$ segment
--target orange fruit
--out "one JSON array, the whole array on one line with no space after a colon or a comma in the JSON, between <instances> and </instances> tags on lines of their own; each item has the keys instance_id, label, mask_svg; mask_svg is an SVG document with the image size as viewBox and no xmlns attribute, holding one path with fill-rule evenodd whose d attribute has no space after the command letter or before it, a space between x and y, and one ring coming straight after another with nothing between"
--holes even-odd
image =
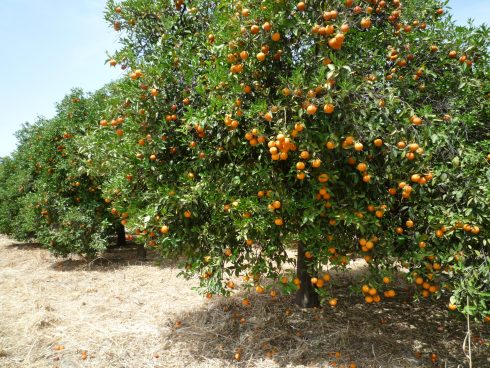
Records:
<instances>
[{"instance_id":1,"label":"orange fruit","mask_svg":"<svg viewBox=\"0 0 490 368\"><path fill-rule=\"evenodd\" d=\"M360 23L362 29L367 29L371 27L372 23L371 19L369 18L363 18Z\"/></svg>"},{"instance_id":2,"label":"orange fruit","mask_svg":"<svg viewBox=\"0 0 490 368\"><path fill-rule=\"evenodd\" d=\"M275 225L280 226L282 226L284 222L283 222L282 218L276 218L274 221Z\"/></svg>"},{"instance_id":3,"label":"orange fruit","mask_svg":"<svg viewBox=\"0 0 490 368\"><path fill-rule=\"evenodd\" d=\"M335 108L335 106L334 105L329 103L330 104L325 104L324 107L324 112L328 114L332 114L334 112Z\"/></svg>"},{"instance_id":4,"label":"orange fruit","mask_svg":"<svg viewBox=\"0 0 490 368\"><path fill-rule=\"evenodd\" d=\"M257 34L260 30L259 26L257 25L252 25L250 29L251 33L253 34Z\"/></svg>"},{"instance_id":5,"label":"orange fruit","mask_svg":"<svg viewBox=\"0 0 490 368\"><path fill-rule=\"evenodd\" d=\"M318 108L314 104L310 104L307 108L307 112L309 115L313 115L316 114Z\"/></svg>"},{"instance_id":6,"label":"orange fruit","mask_svg":"<svg viewBox=\"0 0 490 368\"><path fill-rule=\"evenodd\" d=\"M279 32L277 32L273 34L272 35L271 37L272 41L277 42L281 39L281 36Z\"/></svg>"},{"instance_id":7,"label":"orange fruit","mask_svg":"<svg viewBox=\"0 0 490 368\"><path fill-rule=\"evenodd\" d=\"M365 172L367 169L367 165L364 163L359 163L357 166L357 170L361 172Z\"/></svg>"},{"instance_id":8,"label":"orange fruit","mask_svg":"<svg viewBox=\"0 0 490 368\"><path fill-rule=\"evenodd\" d=\"M320 159L316 159L314 160L313 160L311 164L312 164L312 167L317 168L321 166L321 161Z\"/></svg>"},{"instance_id":9,"label":"orange fruit","mask_svg":"<svg viewBox=\"0 0 490 368\"><path fill-rule=\"evenodd\" d=\"M263 62L265 60L266 56L263 52L258 52L260 53L257 53L256 57L258 61Z\"/></svg>"},{"instance_id":10,"label":"orange fruit","mask_svg":"<svg viewBox=\"0 0 490 368\"><path fill-rule=\"evenodd\" d=\"M324 183L328 181L329 179L329 178L328 174L324 173L318 176L318 180L320 183Z\"/></svg>"}]
</instances>

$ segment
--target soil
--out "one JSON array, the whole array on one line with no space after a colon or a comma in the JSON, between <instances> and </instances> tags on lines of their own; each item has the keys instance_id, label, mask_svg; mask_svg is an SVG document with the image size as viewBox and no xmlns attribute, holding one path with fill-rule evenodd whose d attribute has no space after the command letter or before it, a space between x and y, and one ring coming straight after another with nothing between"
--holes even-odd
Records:
<instances>
[{"instance_id":1,"label":"soil","mask_svg":"<svg viewBox=\"0 0 490 368\"><path fill-rule=\"evenodd\" d=\"M92 263L79 258L58 259L35 244L21 244L0 236L0 367L62 368L67 367L154 368L287 367L349 367L353 362L358 367L469 367L462 348L466 333L466 320L447 310L447 300L414 301L410 289L400 290L396 298L377 305L365 305L361 297L350 294L346 278L339 277L333 291L339 300L338 306L304 310L294 306L294 296L252 296L250 307L242 306L243 295L207 300L192 290L198 280L186 280L177 276L180 270L173 261L158 262L154 254L150 253L147 261L139 261L133 248L114 248ZM490 367L490 326L472 323L472 337L473 367ZM433 363L430 356L437 353L437 361ZM362 274L361 265L357 273Z\"/></svg>"}]
</instances>

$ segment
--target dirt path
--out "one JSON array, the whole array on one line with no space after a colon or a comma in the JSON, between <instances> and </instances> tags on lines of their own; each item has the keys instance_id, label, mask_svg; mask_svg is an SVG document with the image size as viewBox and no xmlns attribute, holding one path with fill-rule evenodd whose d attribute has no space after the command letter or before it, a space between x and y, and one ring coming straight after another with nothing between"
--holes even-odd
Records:
<instances>
[{"instance_id":1,"label":"dirt path","mask_svg":"<svg viewBox=\"0 0 490 368\"><path fill-rule=\"evenodd\" d=\"M358 367L444 367L456 367L465 360L460 348L464 335L464 322L450 317L443 306L430 303L415 304L388 302L376 310L348 296L345 287L335 291L346 300L339 308L305 312L296 309L287 296L272 301L269 297L253 298L251 308L242 307L239 299L205 301L191 289L195 282L177 278L179 270L169 265L158 267L152 262L141 263L124 253L109 254L110 262L89 265L81 260L60 261L44 250L31 245L17 244L4 237L0 237L0 368L25 367L111 367L173 367L307 367L347 367L354 361ZM474 350L479 367L490 366L489 331L482 328L475 330ZM435 366L430 361L431 352L437 352L439 361ZM240 363L233 360L237 351L241 357Z\"/></svg>"}]
</instances>

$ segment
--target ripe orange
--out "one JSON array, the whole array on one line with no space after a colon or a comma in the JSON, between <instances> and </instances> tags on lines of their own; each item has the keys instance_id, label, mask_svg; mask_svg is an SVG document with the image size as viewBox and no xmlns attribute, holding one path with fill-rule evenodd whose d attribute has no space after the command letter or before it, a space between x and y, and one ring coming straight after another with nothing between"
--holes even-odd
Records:
<instances>
[{"instance_id":1,"label":"ripe orange","mask_svg":"<svg viewBox=\"0 0 490 368\"><path fill-rule=\"evenodd\" d=\"M306 7L305 2L299 2L296 7L298 11L304 11Z\"/></svg>"},{"instance_id":2,"label":"ripe orange","mask_svg":"<svg viewBox=\"0 0 490 368\"><path fill-rule=\"evenodd\" d=\"M371 19L369 18L363 18L360 23L362 29L367 29L371 27L372 23Z\"/></svg>"},{"instance_id":3,"label":"ripe orange","mask_svg":"<svg viewBox=\"0 0 490 368\"><path fill-rule=\"evenodd\" d=\"M281 39L281 36L279 32L277 32L273 34L272 35L271 37L272 41L277 42Z\"/></svg>"},{"instance_id":4,"label":"ripe orange","mask_svg":"<svg viewBox=\"0 0 490 368\"><path fill-rule=\"evenodd\" d=\"M259 52L256 56L257 60L261 62L263 62L265 60L266 56L263 52Z\"/></svg>"},{"instance_id":5,"label":"ripe orange","mask_svg":"<svg viewBox=\"0 0 490 368\"><path fill-rule=\"evenodd\" d=\"M361 172L365 172L367 169L367 165L364 163L359 163L357 166L357 170Z\"/></svg>"},{"instance_id":6,"label":"ripe orange","mask_svg":"<svg viewBox=\"0 0 490 368\"><path fill-rule=\"evenodd\" d=\"M257 25L252 25L250 29L251 33L253 34L257 34L260 30L259 26Z\"/></svg>"},{"instance_id":7,"label":"ripe orange","mask_svg":"<svg viewBox=\"0 0 490 368\"><path fill-rule=\"evenodd\" d=\"M316 106L312 104L310 104L307 108L307 112L309 115L313 115L316 114L317 110L317 106Z\"/></svg>"},{"instance_id":8,"label":"ripe orange","mask_svg":"<svg viewBox=\"0 0 490 368\"><path fill-rule=\"evenodd\" d=\"M284 223L282 218L276 218L274 221L275 225L280 226L282 226Z\"/></svg>"},{"instance_id":9,"label":"ripe orange","mask_svg":"<svg viewBox=\"0 0 490 368\"><path fill-rule=\"evenodd\" d=\"M318 180L320 183L324 183L328 181L329 179L329 178L328 174L324 173L318 176Z\"/></svg>"},{"instance_id":10,"label":"ripe orange","mask_svg":"<svg viewBox=\"0 0 490 368\"><path fill-rule=\"evenodd\" d=\"M334 112L335 108L335 106L334 105L329 103L330 104L325 104L324 107L324 112L328 114L332 114Z\"/></svg>"},{"instance_id":11,"label":"ripe orange","mask_svg":"<svg viewBox=\"0 0 490 368\"><path fill-rule=\"evenodd\" d=\"M307 151L302 151L300 154L300 158L304 160L307 160L310 156L309 152Z\"/></svg>"}]
</instances>

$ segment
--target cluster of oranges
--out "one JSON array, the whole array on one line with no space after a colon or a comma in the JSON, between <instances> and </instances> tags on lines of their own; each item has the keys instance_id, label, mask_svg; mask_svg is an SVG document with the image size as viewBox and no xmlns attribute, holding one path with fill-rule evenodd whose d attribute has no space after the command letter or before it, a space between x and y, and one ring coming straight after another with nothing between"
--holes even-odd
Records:
<instances>
[{"instance_id":1,"label":"cluster of oranges","mask_svg":"<svg viewBox=\"0 0 490 368\"><path fill-rule=\"evenodd\" d=\"M117 136L121 137L125 134L123 130L120 126L124 123L125 119L125 117L123 116L119 116L118 118L112 119L110 123L107 120L103 119L98 124L102 127L108 127L109 125L114 128L116 128L115 132Z\"/></svg>"},{"instance_id":2,"label":"cluster of oranges","mask_svg":"<svg viewBox=\"0 0 490 368\"><path fill-rule=\"evenodd\" d=\"M440 226L435 232L436 237L441 238L449 231L463 230L465 232L469 234L478 235L480 232L480 228L478 225L464 224L462 222L458 221L452 227L448 229L445 225Z\"/></svg>"},{"instance_id":3,"label":"cluster of oranges","mask_svg":"<svg viewBox=\"0 0 490 368\"><path fill-rule=\"evenodd\" d=\"M281 209L282 205L281 201L277 200L276 200L269 204L268 203L268 207L269 211L276 213L276 211L278 211ZM283 221L282 217L276 216L276 217L274 220L275 225L280 226L282 226L284 223L284 219Z\"/></svg>"},{"instance_id":4,"label":"cluster of oranges","mask_svg":"<svg viewBox=\"0 0 490 368\"><path fill-rule=\"evenodd\" d=\"M331 199L331 195L328 190L326 186L322 186L316 195L316 200L320 201L323 200L325 201L325 208L330 208L332 207L332 203L329 200Z\"/></svg>"},{"instance_id":5,"label":"cluster of oranges","mask_svg":"<svg viewBox=\"0 0 490 368\"><path fill-rule=\"evenodd\" d=\"M407 145L407 143L403 141L399 141L397 144L397 148L401 150L403 150L408 147L408 151L405 156L410 161L415 159L416 158L415 154L423 155L424 151L425 150L421 147L420 147L418 143L411 143Z\"/></svg>"},{"instance_id":6,"label":"cluster of oranges","mask_svg":"<svg viewBox=\"0 0 490 368\"><path fill-rule=\"evenodd\" d=\"M325 284L325 282L330 282L331 278L331 276L329 273L325 273L322 277L318 278L319 277L312 277L310 281L311 281L312 285L316 286L318 288L322 288Z\"/></svg>"},{"instance_id":7,"label":"cluster of oranges","mask_svg":"<svg viewBox=\"0 0 490 368\"><path fill-rule=\"evenodd\" d=\"M363 285L361 289L365 297L365 301L367 304L378 303L381 301L381 297L378 293L377 289L366 284L364 285Z\"/></svg>"},{"instance_id":8,"label":"cluster of oranges","mask_svg":"<svg viewBox=\"0 0 490 368\"><path fill-rule=\"evenodd\" d=\"M131 80L137 80L143 77L143 74L141 70L140 69L136 69L135 71L130 73L129 76Z\"/></svg>"},{"instance_id":9,"label":"cluster of oranges","mask_svg":"<svg viewBox=\"0 0 490 368\"><path fill-rule=\"evenodd\" d=\"M271 155L271 159L275 161L282 160L287 160L289 156L289 151L296 151L297 147L295 143L288 137L283 134L278 134L275 140L271 140L268 142L269 152Z\"/></svg>"},{"instance_id":10,"label":"cluster of oranges","mask_svg":"<svg viewBox=\"0 0 490 368\"><path fill-rule=\"evenodd\" d=\"M434 275L430 274L428 276L429 280L425 280L422 276L417 275L415 279L415 284L420 287L422 288L421 294L424 298L428 298L430 295L435 293L439 290L439 286L434 283L430 284L431 278L432 280Z\"/></svg>"},{"instance_id":11,"label":"cluster of oranges","mask_svg":"<svg viewBox=\"0 0 490 368\"><path fill-rule=\"evenodd\" d=\"M465 64L469 66L470 66L474 63L472 61L468 59L467 55L463 54L458 59L461 64ZM457 51L453 50L449 52L448 57L452 59L456 59L458 56L458 55Z\"/></svg>"},{"instance_id":12,"label":"cluster of oranges","mask_svg":"<svg viewBox=\"0 0 490 368\"><path fill-rule=\"evenodd\" d=\"M231 115L227 114L226 115L224 121L225 125L230 129L233 130L237 128L238 128L239 124L238 120L234 119L232 119Z\"/></svg>"},{"instance_id":13,"label":"cluster of oranges","mask_svg":"<svg viewBox=\"0 0 490 368\"><path fill-rule=\"evenodd\" d=\"M265 136L261 135L260 134L258 129L255 128L251 130L247 132L246 131L245 138L249 143L250 145L255 146L258 144L264 143L266 140Z\"/></svg>"},{"instance_id":14,"label":"cluster of oranges","mask_svg":"<svg viewBox=\"0 0 490 368\"><path fill-rule=\"evenodd\" d=\"M368 252L372 250L373 250L374 246L379 242L379 238L376 236L372 236L369 240L365 238L363 238L359 239L359 244L361 248L362 251L367 253Z\"/></svg>"}]
</instances>

